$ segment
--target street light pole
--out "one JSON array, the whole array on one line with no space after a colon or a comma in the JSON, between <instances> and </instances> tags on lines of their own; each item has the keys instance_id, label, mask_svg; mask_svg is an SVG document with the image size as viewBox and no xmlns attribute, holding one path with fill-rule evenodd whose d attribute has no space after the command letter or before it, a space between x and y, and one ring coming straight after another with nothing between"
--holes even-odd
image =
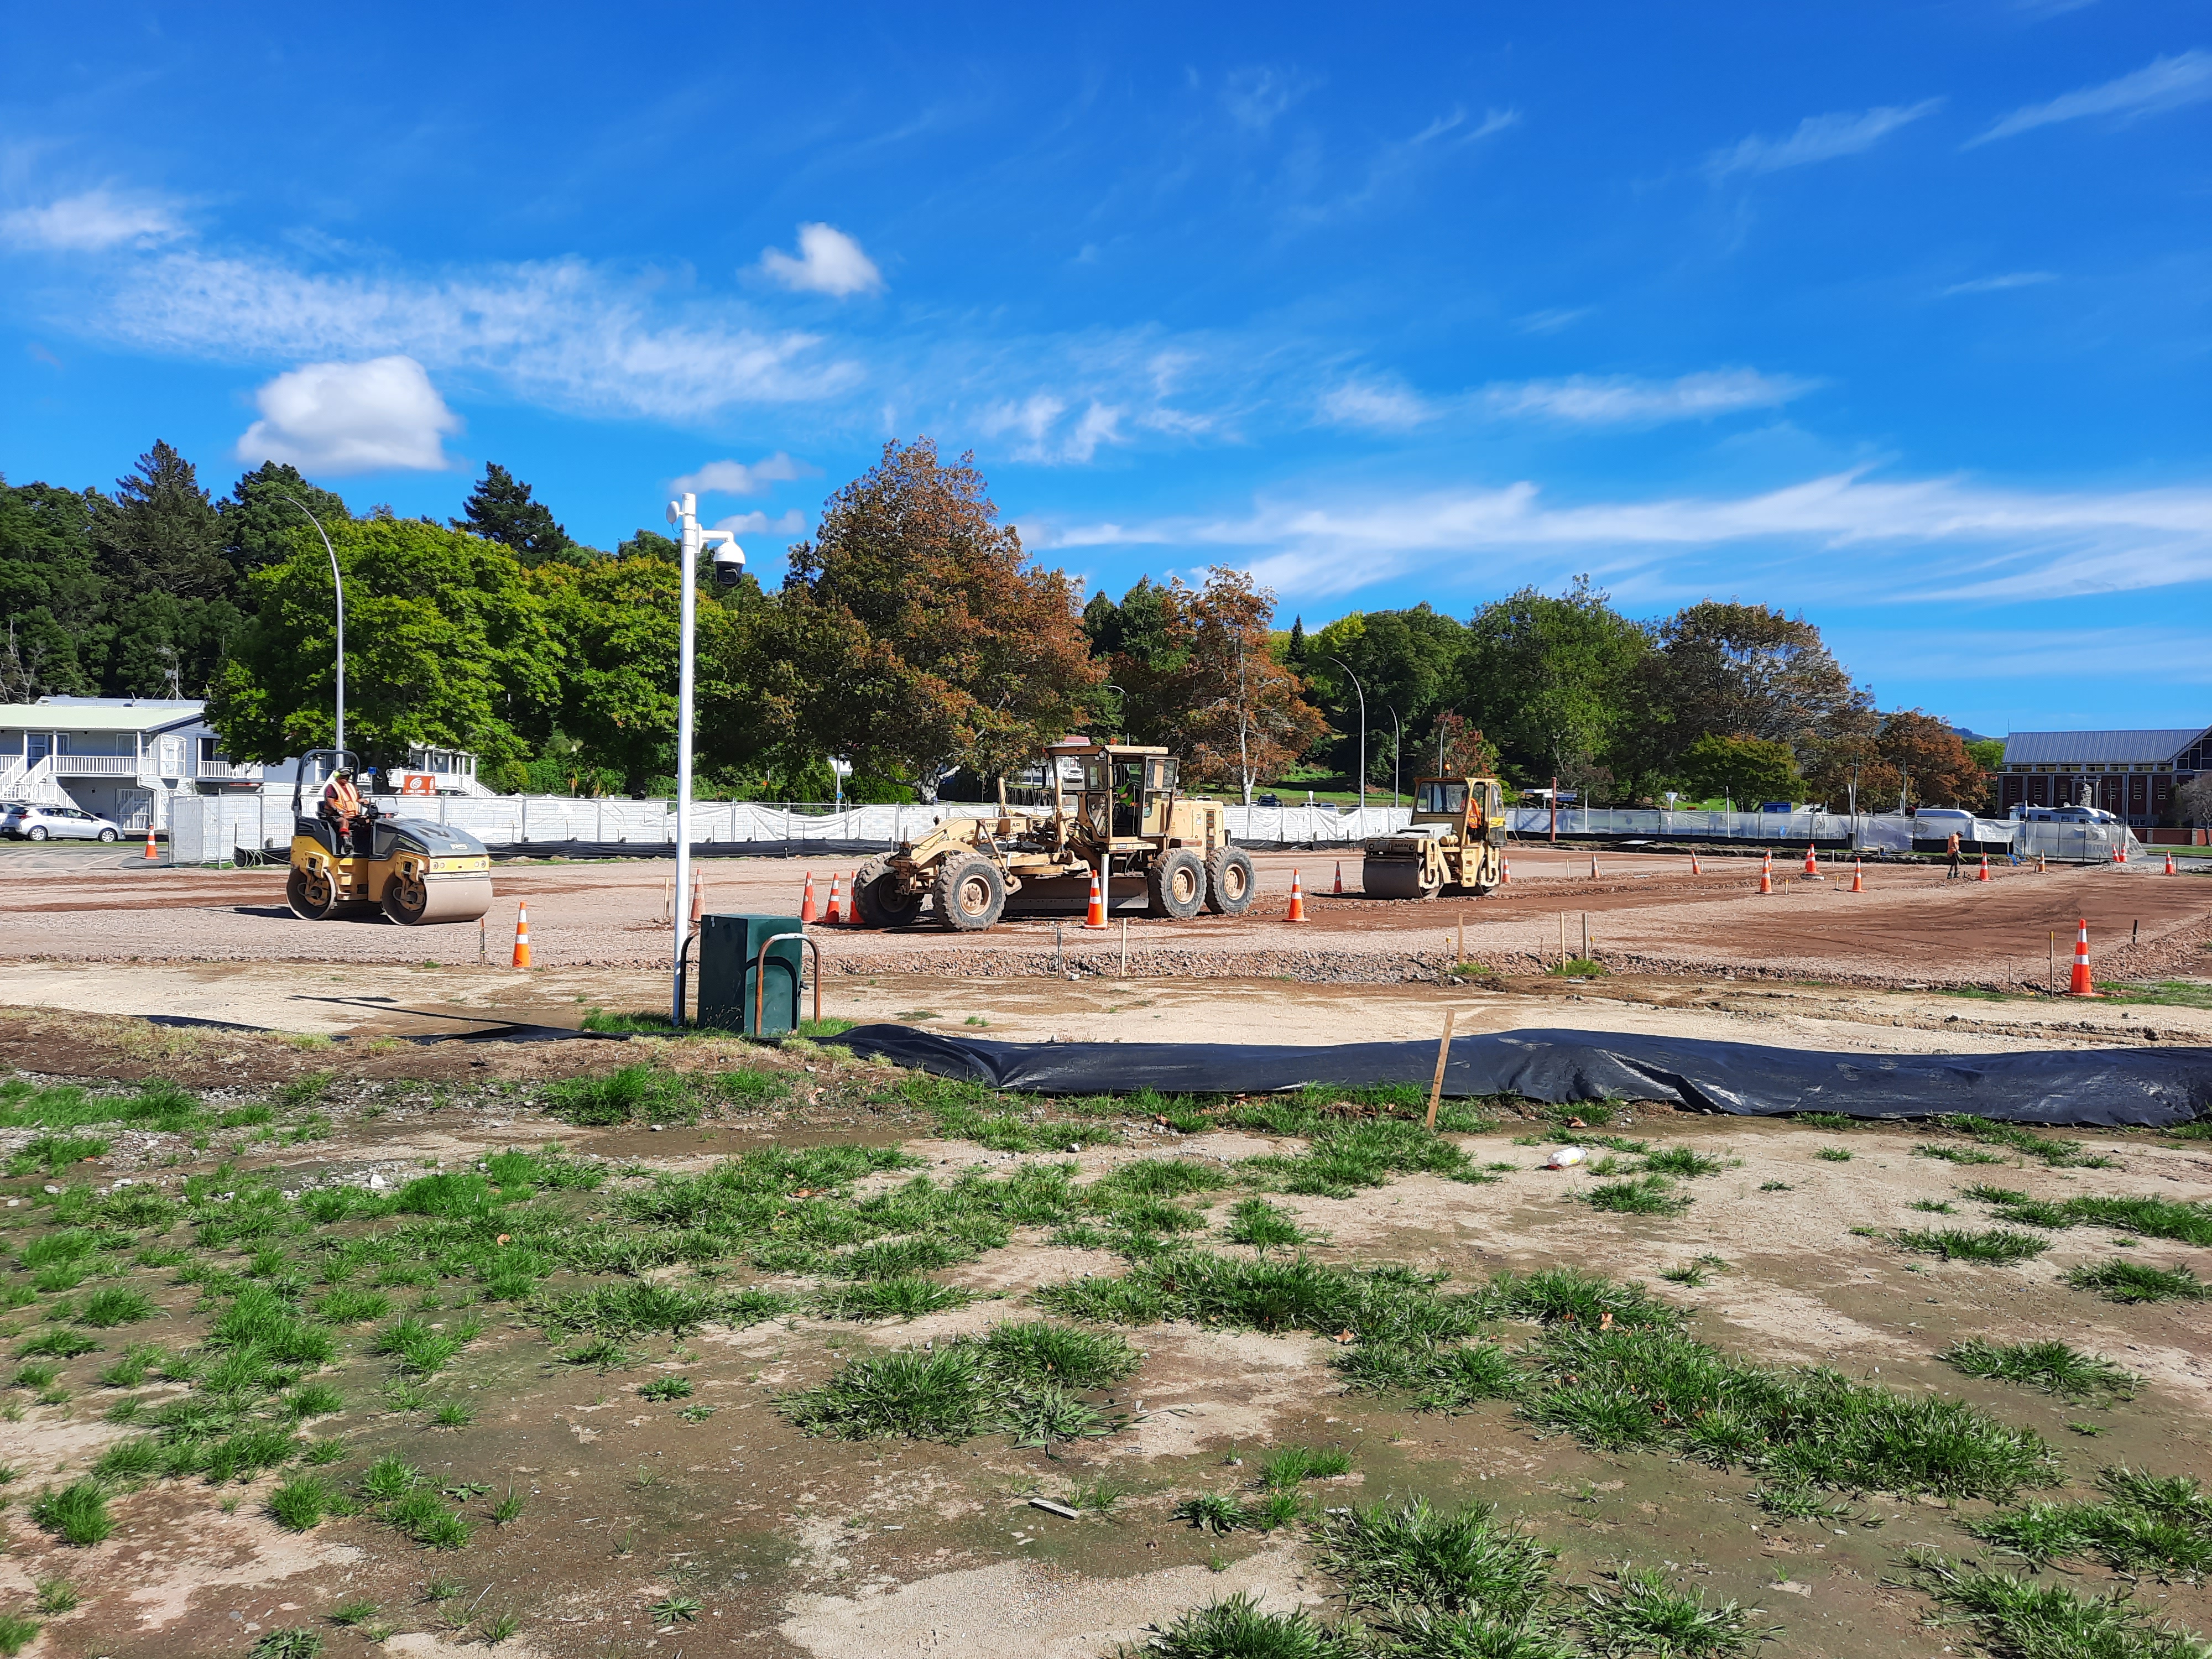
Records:
<instances>
[{"instance_id":1,"label":"street light pole","mask_svg":"<svg viewBox=\"0 0 2212 1659\"><path fill-rule=\"evenodd\" d=\"M1393 788L1393 810L1400 805L1400 765L1402 741L1402 727L1398 711L1391 705L1390 709L1394 719Z\"/></svg>"},{"instance_id":2,"label":"street light pole","mask_svg":"<svg viewBox=\"0 0 2212 1659\"><path fill-rule=\"evenodd\" d=\"M696 517L696 495L688 493L667 505L667 521L680 527L680 619L676 866L672 917L673 932L672 1025L679 1029L685 1024L684 954L690 927L690 827L694 745L694 708L696 563L703 544L716 540L737 552L732 532L702 529ZM742 568L742 553L737 553L736 566Z\"/></svg>"},{"instance_id":3,"label":"street light pole","mask_svg":"<svg viewBox=\"0 0 2212 1659\"><path fill-rule=\"evenodd\" d=\"M1366 719L1363 687L1348 663L1340 657L1333 656L1329 659L1343 666L1354 684L1358 698L1360 714L1360 731L1358 748L1358 806L1364 816L1366 783L1364 763L1365 759Z\"/></svg>"},{"instance_id":4,"label":"street light pole","mask_svg":"<svg viewBox=\"0 0 2212 1659\"><path fill-rule=\"evenodd\" d=\"M325 547L332 571L336 603L336 687L334 749L341 752L345 750L345 709L344 616L342 578L333 544L313 513L288 492L277 491L281 497L298 507L315 527Z\"/></svg>"}]
</instances>

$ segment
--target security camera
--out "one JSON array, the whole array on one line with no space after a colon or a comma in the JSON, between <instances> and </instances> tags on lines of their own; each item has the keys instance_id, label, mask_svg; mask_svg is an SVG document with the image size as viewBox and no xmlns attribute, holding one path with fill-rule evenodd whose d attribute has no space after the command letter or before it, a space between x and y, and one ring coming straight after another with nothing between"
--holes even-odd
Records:
<instances>
[{"instance_id":1,"label":"security camera","mask_svg":"<svg viewBox=\"0 0 2212 1659\"><path fill-rule=\"evenodd\" d=\"M727 541L718 545L713 555L712 563L717 586L728 587L736 584L744 569L744 553L734 541Z\"/></svg>"}]
</instances>

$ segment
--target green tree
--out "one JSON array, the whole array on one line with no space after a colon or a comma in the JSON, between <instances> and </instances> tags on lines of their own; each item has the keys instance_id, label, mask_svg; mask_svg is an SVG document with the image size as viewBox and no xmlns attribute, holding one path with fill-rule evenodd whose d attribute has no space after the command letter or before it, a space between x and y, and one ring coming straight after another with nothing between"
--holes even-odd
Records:
<instances>
[{"instance_id":1,"label":"green tree","mask_svg":"<svg viewBox=\"0 0 2212 1659\"><path fill-rule=\"evenodd\" d=\"M487 464L483 476L463 504L464 517L448 521L455 530L468 530L510 549L525 566L533 566L550 561L577 562L592 556L590 551L573 541L544 504L533 499L532 488L497 464Z\"/></svg>"},{"instance_id":2,"label":"green tree","mask_svg":"<svg viewBox=\"0 0 2212 1659\"><path fill-rule=\"evenodd\" d=\"M100 570L127 594L158 591L182 599L211 599L226 596L234 586L233 572L223 555L222 526L207 492L199 486L193 466L167 442L158 441L139 459L136 471L118 479L115 498L94 500L89 527L90 542Z\"/></svg>"},{"instance_id":3,"label":"green tree","mask_svg":"<svg viewBox=\"0 0 2212 1659\"><path fill-rule=\"evenodd\" d=\"M726 679L753 687L768 747L845 757L862 773L910 783L927 797L945 769L960 765L981 776L1000 775L1030 760L1080 720L1102 675L1091 659L1069 578L1031 562L1013 529L1002 524L969 456L947 466L926 436L908 446L888 442L877 465L831 497L814 538L793 546L784 586L738 629Z\"/></svg>"},{"instance_id":4,"label":"green tree","mask_svg":"<svg viewBox=\"0 0 2212 1659\"><path fill-rule=\"evenodd\" d=\"M342 496L309 483L291 464L269 461L240 477L229 496L216 505L224 555L240 584L254 572L288 559L305 544L319 550L322 544L295 501L304 505L334 538L336 526L348 521L351 515Z\"/></svg>"},{"instance_id":5,"label":"green tree","mask_svg":"<svg viewBox=\"0 0 2212 1659\"><path fill-rule=\"evenodd\" d=\"M558 647L546 623L544 604L512 552L495 543L422 521L388 519L350 521L331 531L347 586L349 744L380 769L404 763L410 745L461 748L494 763L523 761L548 738L560 694ZM208 714L234 759L270 762L331 743L334 695L333 599L328 561L320 543L257 574L251 581L255 616L240 631L215 684Z\"/></svg>"},{"instance_id":6,"label":"green tree","mask_svg":"<svg viewBox=\"0 0 2212 1659\"><path fill-rule=\"evenodd\" d=\"M1759 804L1772 799L1796 803L1804 798L1804 781L1798 772L1794 750L1788 743L1748 736L1723 736L1708 733L1693 740L1679 758L1678 768L1686 792L1693 801L1723 797L1733 801L1738 810L1754 810Z\"/></svg>"},{"instance_id":7,"label":"green tree","mask_svg":"<svg viewBox=\"0 0 2212 1659\"><path fill-rule=\"evenodd\" d=\"M1556 599L1528 587L1484 607L1471 622L1455 709L1476 722L1498 744L1507 767L1522 781L1559 777L1564 785L1601 795L1611 785L1614 745L1629 732L1632 690L1652 642L1648 629L1612 611L1607 596L1579 576Z\"/></svg>"},{"instance_id":8,"label":"green tree","mask_svg":"<svg viewBox=\"0 0 2212 1659\"><path fill-rule=\"evenodd\" d=\"M40 483L11 488L0 477L0 701L26 702L48 694L82 695L96 690L112 629L106 623L110 583L96 571L89 531L98 493L74 491Z\"/></svg>"},{"instance_id":9,"label":"green tree","mask_svg":"<svg viewBox=\"0 0 2212 1659\"><path fill-rule=\"evenodd\" d=\"M1334 659L1344 658L1365 690L1369 782L1389 782L1397 759L1399 772L1413 764L1425 743L1432 750L1435 722L1460 678L1468 630L1456 619L1437 613L1425 602L1410 610L1355 613L1320 630L1304 647L1308 678L1319 692L1334 731L1332 749L1338 769L1348 776L1356 768L1358 696ZM1405 757L1393 755L1393 737L1402 737Z\"/></svg>"}]
</instances>

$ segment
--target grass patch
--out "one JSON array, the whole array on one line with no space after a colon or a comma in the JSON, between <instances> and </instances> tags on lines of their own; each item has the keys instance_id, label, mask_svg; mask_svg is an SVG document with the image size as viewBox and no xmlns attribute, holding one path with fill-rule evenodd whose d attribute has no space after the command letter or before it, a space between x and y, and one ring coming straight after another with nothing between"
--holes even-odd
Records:
<instances>
[{"instance_id":1,"label":"grass patch","mask_svg":"<svg viewBox=\"0 0 2212 1659\"><path fill-rule=\"evenodd\" d=\"M88 1548L110 1537L115 1528L104 1488L97 1480L85 1478L59 1489L44 1488L30 1505L30 1518L39 1528L68 1545Z\"/></svg>"},{"instance_id":2,"label":"grass patch","mask_svg":"<svg viewBox=\"0 0 2212 1659\"><path fill-rule=\"evenodd\" d=\"M2124 1367L2103 1357L2087 1354L2056 1340L2003 1345L1969 1338L1956 1343L1937 1357L1966 1376L2010 1382L2076 1401L2103 1397L2131 1398L2141 1380Z\"/></svg>"},{"instance_id":3,"label":"grass patch","mask_svg":"<svg viewBox=\"0 0 2212 1659\"><path fill-rule=\"evenodd\" d=\"M806 1432L848 1439L907 1438L959 1442L989 1432L1007 1432L1020 1444L1044 1444L1109 1432L1118 1425L1082 1396L1132 1373L1142 1358L1117 1337L1039 1324L1000 1325L985 1340L960 1339L928 1351L911 1349L856 1359L818 1389L781 1395L775 1403L788 1419Z\"/></svg>"},{"instance_id":4,"label":"grass patch","mask_svg":"<svg viewBox=\"0 0 2212 1659\"><path fill-rule=\"evenodd\" d=\"M1304 1481L1336 1477L1349 1472L1353 1461L1351 1454L1341 1447L1321 1449L1290 1445L1267 1453L1260 1462L1255 1484L1267 1490L1293 1490Z\"/></svg>"},{"instance_id":5,"label":"grass patch","mask_svg":"<svg viewBox=\"0 0 2212 1659\"><path fill-rule=\"evenodd\" d=\"M2212 1297L2212 1287L2185 1267L2166 1269L2118 1259L2075 1268L2068 1273L2067 1282L2075 1288L2093 1291L2106 1300L2126 1304L2173 1299L2198 1301Z\"/></svg>"},{"instance_id":6,"label":"grass patch","mask_svg":"<svg viewBox=\"0 0 2212 1659\"><path fill-rule=\"evenodd\" d=\"M1570 958L1563 963L1547 968L1546 972L1552 976L1572 978L1593 978L1604 976L1607 971L1601 963L1593 958Z\"/></svg>"},{"instance_id":7,"label":"grass patch","mask_svg":"<svg viewBox=\"0 0 2212 1659\"><path fill-rule=\"evenodd\" d=\"M814 1296L810 1305L824 1317L863 1322L896 1318L906 1320L962 1306L974 1298L971 1292L916 1276L904 1276L830 1287Z\"/></svg>"},{"instance_id":8,"label":"grass patch","mask_svg":"<svg viewBox=\"0 0 2212 1659\"><path fill-rule=\"evenodd\" d=\"M1229 1242L1250 1246L1264 1256L1269 1249L1291 1248L1309 1242L1309 1235L1300 1229L1291 1213L1255 1195L1240 1200L1233 1209L1224 1235Z\"/></svg>"},{"instance_id":9,"label":"grass patch","mask_svg":"<svg viewBox=\"0 0 2212 1659\"><path fill-rule=\"evenodd\" d=\"M1969 1626L1984 1648L2001 1659L2200 1659L2204 1649L2200 1638L2168 1623L2156 1621L2125 1596L2086 1597L2060 1584L2043 1583L1949 1559L1934 1552L1916 1551L1908 1559L1908 1580L1938 1604L1953 1621Z\"/></svg>"},{"instance_id":10,"label":"grass patch","mask_svg":"<svg viewBox=\"0 0 2212 1659\"><path fill-rule=\"evenodd\" d=\"M2123 1467L2102 1470L2097 1480L2106 1497L2091 1503L2036 1503L1970 1524L1976 1535L2039 1567L2063 1559L2094 1558L2118 1572L2199 1578L2212 1564L2212 1503L2192 1477L2157 1477Z\"/></svg>"},{"instance_id":11,"label":"grass patch","mask_svg":"<svg viewBox=\"0 0 2212 1659\"><path fill-rule=\"evenodd\" d=\"M2040 1134L2019 1125L1953 1113L1933 1119L1935 1126L1966 1138L1989 1144L2000 1145L2040 1161L2049 1167L2117 1168L2117 1163L2108 1156L2085 1152L2078 1143Z\"/></svg>"},{"instance_id":12,"label":"grass patch","mask_svg":"<svg viewBox=\"0 0 2212 1659\"><path fill-rule=\"evenodd\" d=\"M1301 1609L1279 1613L1263 1611L1255 1595L1239 1595L1184 1613L1149 1644L1147 1651L1165 1659L1319 1659L1340 1650L1326 1628Z\"/></svg>"},{"instance_id":13,"label":"grass patch","mask_svg":"<svg viewBox=\"0 0 2212 1659\"><path fill-rule=\"evenodd\" d=\"M331 1514L343 1512L343 1500L329 1481L321 1476L301 1475L283 1482L272 1490L266 1504L269 1513L280 1526L295 1532L310 1531Z\"/></svg>"},{"instance_id":14,"label":"grass patch","mask_svg":"<svg viewBox=\"0 0 2212 1659\"><path fill-rule=\"evenodd\" d=\"M1958 1229L1905 1231L1893 1236L1899 1247L1913 1253L1932 1255L1946 1261L1966 1261L2005 1264L2036 1258L2050 1247L2048 1241L2027 1233L1999 1228L1974 1231Z\"/></svg>"},{"instance_id":15,"label":"grass patch","mask_svg":"<svg viewBox=\"0 0 2212 1659\"><path fill-rule=\"evenodd\" d=\"M689 1123L697 1121L701 1103L686 1076L647 1063L634 1063L599 1077L577 1078L556 1085L550 1091L545 1109L551 1115L580 1127L604 1127L637 1122L657 1123Z\"/></svg>"},{"instance_id":16,"label":"grass patch","mask_svg":"<svg viewBox=\"0 0 2212 1659\"><path fill-rule=\"evenodd\" d=\"M38 1620L14 1613L0 1613L0 1656L13 1659L35 1638L41 1626Z\"/></svg>"},{"instance_id":17,"label":"grass patch","mask_svg":"<svg viewBox=\"0 0 2212 1659\"><path fill-rule=\"evenodd\" d=\"M79 1308L76 1316L79 1323L103 1328L143 1321L152 1316L158 1310L149 1297L137 1290L121 1286L108 1286L91 1293Z\"/></svg>"},{"instance_id":18,"label":"grass patch","mask_svg":"<svg viewBox=\"0 0 2212 1659\"><path fill-rule=\"evenodd\" d=\"M2084 1224L2203 1247L2212 1247L2212 1205L2149 1197L2073 1197L2058 1200L2037 1200L2018 1191L1978 1185L1966 1190L1964 1196L1993 1206L2000 1219L2057 1231Z\"/></svg>"},{"instance_id":19,"label":"grass patch","mask_svg":"<svg viewBox=\"0 0 2212 1659\"><path fill-rule=\"evenodd\" d=\"M1647 1174L1631 1178L1596 1182L1577 1194L1584 1202L1601 1212L1627 1214L1676 1215L1690 1207L1691 1197L1675 1191L1671 1182L1662 1176Z\"/></svg>"}]
</instances>

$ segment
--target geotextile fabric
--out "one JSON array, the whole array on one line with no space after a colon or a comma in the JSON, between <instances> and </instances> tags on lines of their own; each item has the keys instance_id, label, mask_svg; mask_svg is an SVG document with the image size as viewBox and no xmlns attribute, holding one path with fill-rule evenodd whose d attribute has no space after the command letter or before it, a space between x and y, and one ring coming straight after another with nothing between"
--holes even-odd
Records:
<instances>
[{"instance_id":1,"label":"geotextile fabric","mask_svg":"<svg viewBox=\"0 0 2212 1659\"><path fill-rule=\"evenodd\" d=\"M1458 1098L1505 1095L1557 1104L1604 1099L1654 1100L1717 1113L1763 1116L1820 1110L1863 1118L1919 1118L1952 1113L2026 1124L2166 1127L2212 1114L2212 1048L2173 1047L1963 1054L1894 1054L1801 1050L1702 1039L1533 1030L1461 1036L1452 1041L1442 1092ZM1049 1095L1269 1093L1313 1085L1351 1087L1431 1082L1438 1045L1421 1040L1312 1047L1131 1042L1020 1043L952 1036L887 1024L857 1027L832 1040L860 1055L1004 1089Z\"/></svg>"}]
</instances>

